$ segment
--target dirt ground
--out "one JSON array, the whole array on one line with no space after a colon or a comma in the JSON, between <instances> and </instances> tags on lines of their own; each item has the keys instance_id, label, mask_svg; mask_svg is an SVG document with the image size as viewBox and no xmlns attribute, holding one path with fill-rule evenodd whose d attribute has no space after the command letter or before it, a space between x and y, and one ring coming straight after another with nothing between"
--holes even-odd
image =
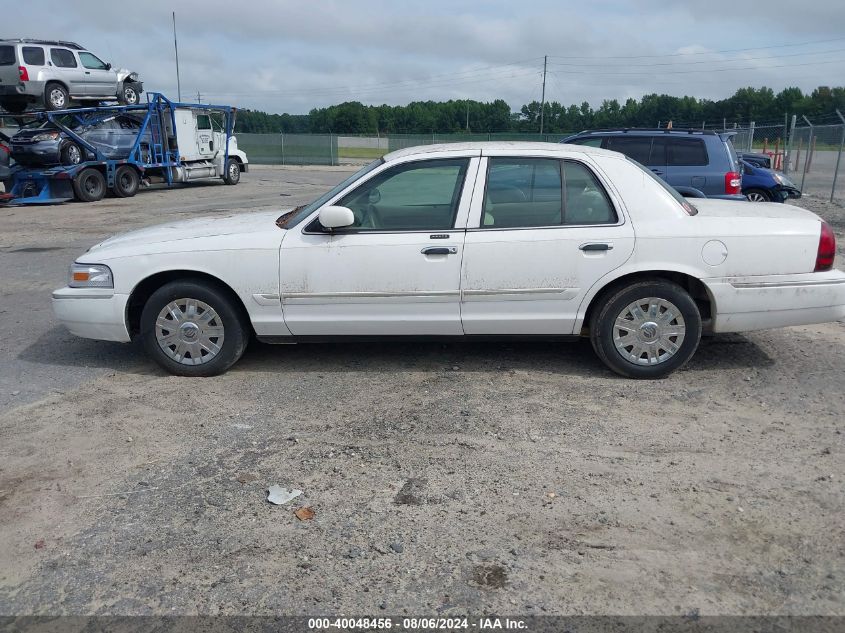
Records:
<instances>
[{"instance_id":1,"label":"dirt ground","mask_svg":"<svg viewBox=\"0 0 845 633\"><path fill-rule=\"evenodd\" d=\"M665 380L641 383L616 377L599 364L588 343L358 344L271 347L253 342L243 359L223 377L190 380L166 375L143 356L140 347L75 339L53 321L49 291L63 284L68 264L87 247L113 233L172 219L240 209L287 207L309 200L350 172L336 169L254 168L237 187L213 185L143 192L133 199L37 208L0 208L0 455L0 615L41 614L693 614L845 614L845 414L845 323L836 323L706 339L688 367ZM845 209L807 198L799 202L831 220L837 232L843 266ZM285 507L268 504L265 491L272 484L304 491ZM312 507L315 518L300 521L293 512Z\"/></svg>"}]
</instances>

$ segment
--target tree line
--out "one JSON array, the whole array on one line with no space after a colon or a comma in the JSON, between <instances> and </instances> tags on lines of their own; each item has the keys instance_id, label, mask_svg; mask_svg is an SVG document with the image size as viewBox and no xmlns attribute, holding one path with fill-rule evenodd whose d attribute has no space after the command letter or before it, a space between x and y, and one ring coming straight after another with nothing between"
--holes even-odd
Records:
<instances>
[{"instance_id":1,"label":"tree line","mask_svg":"<svg viewBox=\"0 0 845 633\"><path fill-rule=\"evenodd\" d=\"M821 117L827 122L837 122L835 110L845 111L845 87L820 86L808 94L793 86L776 93L771 88L740 88L733 96L720 100L700 99L688 96L678 97L662 94L648 94L639 99L628 98L622 105L617 99L605 100L596 110L587 102L566 106L557 101L547 102L543 110L543 130L550 133L577 131L590 128L625 127L652 127L672 121L674 125L720 127L724 124L746 126L751 121L761 124L782 122L785 114L804 115L811 119ZM534 101L524 105L515 113L503 99L490 102L463 100L413 102L403 106L367 105L354 101L311 110L308 115L274 114L250 110L239 111L237 129L242 132L364 134L370 135L401 134L517 132L539 132L541 103Z\"/></svg>"}]
</instances>

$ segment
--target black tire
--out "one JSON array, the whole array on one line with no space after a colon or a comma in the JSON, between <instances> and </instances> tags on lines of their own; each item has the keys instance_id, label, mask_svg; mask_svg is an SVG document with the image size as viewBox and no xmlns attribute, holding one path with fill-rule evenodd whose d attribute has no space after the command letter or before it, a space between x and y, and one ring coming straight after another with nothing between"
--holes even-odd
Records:
<instances>
[{"instance_id":1,"label":"black tire","mask_svg":"<svg viewBox=\"0 0 845 633\"><path fill-rule=\"evenodd\" d=\"M241 357L249 340L248 322L239 308L225 291L216 286L198 279L186 279L168 283L153 293L143 308L140 324L140 332L143 344L149 356L170 373L181 376L202 377L222 374ZM187 340L180 327L171 331L160 327L157 323L161 312L174 301L178 304L188 299L203 303L217 313L210 323L216 328L222 328L222 344L216 354L208 360L202 360L197 364L187 364L190 354L188 346L195 345L196 337L203 338L202 330L192 335L193 341ZM172 345L167 346L167 340L159 344L159 335L164 336L175 334ZM184 345L181 356L183 362L172 356L178 355L179 345ZM216 345L220 337L211 341ZM165 353L164 345L171 351ZM173 320L174 326L180 322ZM200 352L200 358L205 358Z\"/></svg>"},{"instance_id":2,"label":"black tire","mask_svg":"<svg viewBox=\"0 0 845 633\"><path fill-rule=\"evenodd\" d=\"M81 201L86 202L95 202L100 200L106 195L107 185L105 177L99 170L92 168L85 168L73 179L73 188L77 198Z\"/></svg>"},{"instance_id":3,"label":"black tire","mask_svg":"<svg viewBox=\"0 0 845 633\"><path fill-rule=\"evenodd\" d=\"M20 114L24 112L28 104L25 100L13 99L9 99L0 101L0 107L13 114Z\"/></svg>"},{"instance_id":4,"label":"black tire","mask_svg":"<svg viewBox=\"0 0 845 633\"><path fill-rule=\"evenodd\" d=\"M68 142L62 146L60 153L60 160L62 165L70 166L71 165L76 165L83 161L83 151L76 143Z\"/></svg>"},{"instance_id":5,"label":"black tire","mask_svg":"<svg viewBox=\"0 0 845 633\"><path fill-rule=\"evenodd\" d=\"M224 183L228 185L236 185L240 181L241 173L240 166L237 160L231 157L227 162L225 172L223 178Z\"/></svg>"},{"instance_id":6,"label":"black tire","mask_svg":"<svg viewBox=\"0 0 845 633\"><path fill-rule=\"evenodd\" d=\"M47 83L45 88L44 101L45 109L52 111L66 109L70 107L70 101L69 94L66 88L60 84L55 82Z\"/></svg>"},{"instance_id":7,"label":"black tire","mask_svg":"<svg viewBox=\"0 0 845 633\"><path fill-rule=\"evenodd\" d=\"M686 290L674 283L663 279L652 279L633 283L609 293L602 300L593 314L590 325L590 338L597 355L611 370L623 376L633 378L658 378L663 377L683 366L692 356L698 348L702 329L700 312L695 302ZM625 335L632 337L631 349L618 350L613 336L626 330L617 326L617 318L625 317L629 306L640 300L656 298L669 303L679 311L684 323L684 335L680 345L673 355L660 345L677 342L679 336L670 337L666 343L660 337L660 330L676 331L681 323L674 320L657 326L660 314L671 318L667 310L661 313L659 307L657 320L648 319L636 332L632 331ZM655 349L656 362L652 364L640 364L648 361L641 356L649 354L646 350L641 353L639 363L632 360L640 343Z\"/></svg>"},{"instance_id":8,"label":"black tire","mask_svg":"<svg viewBox=\"0 0 845 633\"><path fill-rule=\"evenodd\" d=\"M773 200L769 192L762 189L749 189L744 192L748 200L752 202L769 202Z\"/></svg>"},{"instance_id":9,"label":"black tire","mask_svg":"<svg viewBox=\"0 0 845 633\"><path fill-rule=\"evenodd\" d=\"M133 167L129 165L122 165L116 169L114 184L112 190L115 196L122 198L128 198L136 195L140 185L140 176L137 170Z\"/></svg>"},{"instance_id":10,"label":"black tire","mask_svg":"<svg viewBox=\"0 0 845 633\"><path fill-rule=\"evenodd\" d=\"M140 102L140 92L135 84L128 81L123 83L118 94L118 102L124 105L138 105Z\"/></svg>"}]
</instances>

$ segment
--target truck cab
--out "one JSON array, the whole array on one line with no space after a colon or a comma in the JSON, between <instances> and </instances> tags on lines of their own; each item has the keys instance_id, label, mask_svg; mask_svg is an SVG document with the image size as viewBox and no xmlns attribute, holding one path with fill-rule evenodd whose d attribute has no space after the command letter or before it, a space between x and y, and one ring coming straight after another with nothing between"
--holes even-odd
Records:
<instances>
[{"instance_id":1,"label":"truck cab","mask_svg":"<svg viewBox=\"0 0 845 633\"><path fill-rule=\"evenodd\" d=\"M179 150L179 155L184 168L176 179L183 181L212 176L222 177L232 179L236 165L238 173L248 171L248 160L245 153L238 149L236 136L228 134L228 149L225 124L220 118L214 116L214 111L190 107L178 106L174 108L175 134Z\"/></svg>"}]
</instances>

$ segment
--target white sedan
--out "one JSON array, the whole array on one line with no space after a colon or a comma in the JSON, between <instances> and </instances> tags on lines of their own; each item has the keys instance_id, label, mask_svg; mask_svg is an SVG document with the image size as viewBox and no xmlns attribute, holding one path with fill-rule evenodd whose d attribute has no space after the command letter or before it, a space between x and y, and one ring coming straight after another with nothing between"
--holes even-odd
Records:
<instances>
[{"instance_id":1,"label":"white sedan","mask_svg":"<svg viewBox=\"0 0 845 633\"><path fill-rule=\"evenodd\" d=\"M308 205L285 212L260 212L166 224L116 236L92 247L71 266L69 285L52 293L56 317L79 337L127 342L140 336L151 356L171 373L189 376L218 375L238 360L253 333L261 341L287 343L354 337L469 339L476 337L589 337L599 357L612 370L628 377L658 378L684 365L697 349L702 332L736 332L845 319L845 274L833 268L835 241L831 228L813 213L788 205L683 199L647 169L618 153L582 146L519 143L469 143L411 148L394 152L367 166Z\"/></svg>"}]
</instances>

